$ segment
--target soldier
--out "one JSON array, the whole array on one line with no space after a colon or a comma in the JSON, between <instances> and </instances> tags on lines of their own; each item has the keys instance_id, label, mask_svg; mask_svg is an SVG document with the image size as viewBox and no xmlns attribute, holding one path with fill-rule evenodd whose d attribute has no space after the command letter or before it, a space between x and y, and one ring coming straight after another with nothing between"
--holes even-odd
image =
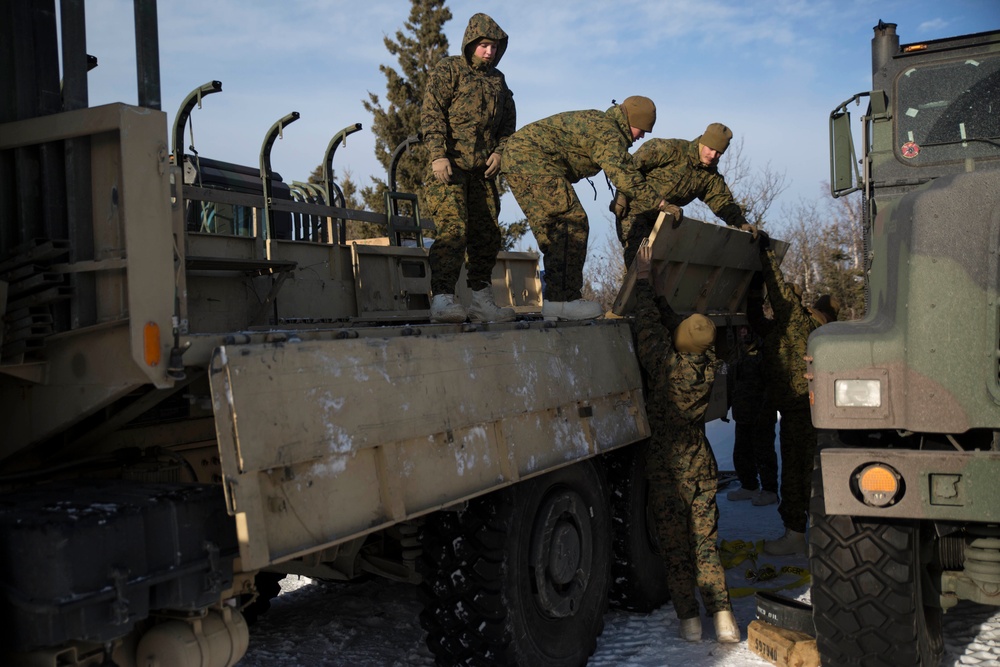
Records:
<instances>
[{"instance_id":1,"label":"soldier","mask_svg":"<svg viewBox=\"0 0 1000 667\"><path fill-rule=\"evenodd\" d=\"M432 290L431 319L436 322L463 322L468 315L453 293L468 249L467 285L473 291L468 316L474 321L508 321L514 319L514 309L497 307L492 292L492 272L502 241L498 220L500 201L496 179L505 145L516 128L515 104L502 72L497 67L508 46L508 35L487 14L477 13L470 18L463 39L462 55L445 57L430 71L421 112L421 129L430 160L423 190L423 207L435 221L438 231L429 251Z\"/></svg>"},{"instance_id":2,"label":"soldier","mask_svg":"<svg viewBox=\"0 0 1000 667\"><path fill-rule=\"evenodd\" d=\"M580 320L598 317L603 311L600 304L582 299L583 275L589 229L587 215L574 190L573 183L596 174L602 170L619 191L655 206L659 199L637 168L628 150L633 143L652 130L656 115L655 105L648 97L632 96L602 112L598 110L585 110L560 113L524 126L510 138L505 151L502 171L517 201L526 216L543 256L545 275L543 302L543 317L548 320Z\"/></svg>"},{"instance_id":3,"label":"soldier","mask_svg":"<svg viewBox=\"0 0 1000 667\"><path fill-rule=\"evenodd\" d=\"M811 309L803 306L794 286L784 279L766 233L760 232L759 242L763 279L774 316L772 321L764 317L760 280L754 280L748 299L747 314L752 327L761 337L765 381L770 401L781 415L779 433L781 457L780 503L778 510L785 528L784 536L774 541L765 541L764 552L773 555L788 555L806 552L805 532L807 524L813 462L816 446L816 432L811 421L805 359L808 335L818 327L838 318L840 304L828 295L821 296Z\"/></svg>"},{"instance_id":4,"label":"soldier","mask_svg":"<svg viewBox=\"0 0 1000 667\"><path fill-rule=\"evenodd\" d=\"M718 476L717 462L705 435L704 418L719 363L714 352L715 324L704 315L696 314L684 319L678 316L664 299L654 299L650 281L651 253L648 244L638 250L636 287L638 355L649 380L647 406L652 432L646 463L646 474L649 481L649 501L661 550L667 565L668 588L680 623L680 636L687 641L700 641L702 625L695 587L699 589L706 612L712 616L718 642L740 642L740 632L733 613L724 571L717 546L719 514L716 499Z\"/></svg>"},{"instance_id":5,"label":"soldier","mask_svg":"<svg viewBox=\"0 0 1000 667\"><path fill-rule=\"evenodd\" d=\"M728 492L727 499L731 501L750 500L756 506L770 505L778 502L778 467L775 449L775 427L777 419L777 412L766 396L762 365L761 342L749 327L744 325L739 328L735 359L729 365L727 385L732 391L732 414L735 425L735 439L733 451L733 463L742 488Z\"/></svg>"},{"instance_id":6,"label":"soldier","mask_svg":"<svg viewBox=\"0 0 1000 667\"><path fill-rule=\"evenodd\" d=\"M702 135L691 141L680 139L650 139L634 153L634 161L649 183L668 204L664 209L674 217L675 223L679 223L684 213L680 208L697 198L706 203L715 214L729 225L751 233L755 239L758 229L747 221L741 208L735 201L718 167L719 159L728 147L733 134L729 128L719 123L711 123ZM657 215L652 201L630 200L626 193L618 192L609 210L615 214L618 236L624 248L626 267L630 266L640 242L652 231Z\"/></svg>"}]
</instances>

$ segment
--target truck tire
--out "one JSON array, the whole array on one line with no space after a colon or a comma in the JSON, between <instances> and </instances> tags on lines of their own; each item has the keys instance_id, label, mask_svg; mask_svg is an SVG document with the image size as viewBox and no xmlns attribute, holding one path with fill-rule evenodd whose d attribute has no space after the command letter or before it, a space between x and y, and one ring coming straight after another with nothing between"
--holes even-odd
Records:
<instances>
[{"instance_id":1,"label":"truck tire","mask_svg":"<svg viewBox=\"0 0 1000 667\"><path fill-rule=\"evenodd\" d=\"M811 597L818 649L823 665L889 667L906 664L922 667L938 667L943 651L941 609L924 605L923 590L929 588L919 522L908 521L876 521L841 515L826 516L818 453L814 468L810 509L809 551L812 578Z\"/></svg>"},{"instance_id":2,"label":"truck tire","mask_svg":"<svg viewBox=\"0 0 1000 667\"><path fill-rule=\"evenodd\" d=\"M595 648L607 606L611 551L610 520L603 477L591 461L583 461L473 500L461 512L439 512L429 517L423 528L424 609L420 617L427 634L427 644L439 665L545 665L549 667L575 667L585 664Z\"/></svg>"},{"instance_id":3,"label":"truck tire","mask_svg":"<svg viewBox=\"0 0 1000 667\"><path fill-rule=\"evenodd\" d=\"M645 453L647 446L646 442L616 450L605 458L609 492L613 535L613 557L609 601L612 606L629 611L648 613L664 605L670 598L666 580L666 563L657 548L648 513L648 482L644 473Z\"/></svg>"}]
</instances>

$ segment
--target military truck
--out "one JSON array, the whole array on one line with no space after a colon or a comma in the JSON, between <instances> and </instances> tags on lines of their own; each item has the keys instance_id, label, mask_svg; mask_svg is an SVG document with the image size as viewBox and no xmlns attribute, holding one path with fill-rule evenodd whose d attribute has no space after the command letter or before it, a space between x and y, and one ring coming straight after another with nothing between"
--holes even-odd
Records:
<instances>
[{"instance_id":1,"label":"military truck","mask_svg":"<svg viewBox=\"0 0 1000 667\"><path fill-rule=\"evenodd\" d=\"M900 46L895 24L878 22L872 43L872 89L841 103L831 114L831 186L834 197L861 191L865 237L866 314L861 321L832 323L811 334L808 355L813 424L820 430L820 453L814 477L809 540L814 617L821 658L826 665L938 665L942 651L942 614L961 601L1000 605L1000 343L1000 30ZM848 108L866 97L869 105L861 119L860 160L855 152Z\"/></svg>"},{"instance_id":2,"label":"military truck","mask_svg":"<svg viewBox=\"0 0 1000 667\"><path fill-rule=\"evenodd\" d=\"M321 156L322 183L287 182L270 167L276 137L301 119L292 111L261 134L260 164L240 165L186 151L185 130L190 115L223 91L219 80L196 87L180 104L170 129L161 107L155 2L135 2L138 102L88 106L87 70L100 62L86 52L84 3L5 2L0 27L0 320L0 664L54 666L90 665L212 667L236 664L249 645L249 621L265 610L286 573L344 582L376 575L420 585L427 602L421 620L440 663L579 665L592 653L609 601L629 609L652 609L665 601L662 566L646 527L642 447L650 432L625 289L617 317L574 323L543 321L537 254L501 253L492 279L496 302L516 308L517 322L443 325L428 322L430 288L425 233L432 228L412 194L395 192L393 173L414 136L396 150L384 213L348 209L333 175L334 154L360 123L335 133ZM654 237L658 288L679 310L709 313L724 332L742 322L744 296L758 261L745 233L691 219ZM347 240L349 220L381 226L384 245Z\"/></svg>"}]
</instances>

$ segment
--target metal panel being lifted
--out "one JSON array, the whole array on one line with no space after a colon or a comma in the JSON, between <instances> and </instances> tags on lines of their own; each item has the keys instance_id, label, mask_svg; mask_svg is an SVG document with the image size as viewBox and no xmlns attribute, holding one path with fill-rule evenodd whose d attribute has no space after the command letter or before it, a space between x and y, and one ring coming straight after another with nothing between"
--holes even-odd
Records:
<instances>
[{"instance_id":1,"label":"metal panel being lifted","mask_svg":"<svg viewBox=\"0 0 1000 667\"><path fill-rule=\"evenodd\" d=\"M753 273L761 270L757 244L752 242L750 234L723 225L713 224L686 217L676 226L672 224L672 218L661 212L648 238L653 250L652 277L656 293L666 296L672 307L679 313L725 314L745 313L745 298ZM630 315L635 305L633 291L636 279L635 261L632 263L612 310L615 315ZM771 245L780 263L788 247L786 242L771 239Z\"/></svg>"}]
</instances>

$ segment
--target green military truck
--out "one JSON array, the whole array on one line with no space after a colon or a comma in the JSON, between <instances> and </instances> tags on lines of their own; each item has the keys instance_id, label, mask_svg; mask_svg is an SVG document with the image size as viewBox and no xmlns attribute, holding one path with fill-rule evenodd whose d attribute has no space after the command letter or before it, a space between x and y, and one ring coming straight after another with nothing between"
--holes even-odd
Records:
<instances>
[{"instance_id":1,"label":"green military truck","mask_svg":"<svg viewBox=\"0 0 1000 667\"><path fill-rule=\"evenodd\" d=\"M263 611L288 572L339 582L377 575L420 585L426 601L421 621L440 663L580 665L593 651L609 601L629 609L651 609L665 601L662 567L646 530L641 451L649 430L629 317L578 323L543 322L536 254L501 253L492 282L497 302L517 309L516 323L436 325L428 322L430 287L424 232L431 228L412 196L389 189L385 214L348 209L332 176L335 151L360 124L336 132L318 161L323 167L322 183L287 182L270 168L275 138L306 126L293 111L261 133L260 165L236 165L185 151L187 117L223 90L218 80L197 87L179 105L171 130L160 104L156 4L150 0L135 1L138 103L88 106L87 70L100 63L86 52L84 3L14 0L0 10L0 526L0 664L57 667L89 665L219 667L236 664L249 644L249 621ZM745 233L690 219L656 240L659 288L679 310L709 313L722 328L741 323L743 298L758 261ZM382 226L383 245L347 241L345 229L351 220Z\"/></svg>"},{"instance_id":2,"label":"green military truck","mask_svg":"<svg viewBox=\"0 0 1000 667\"><path fill-rule=\"evenodd\" d=\"M839 105L831 114L832 186L834 197L860 190L864 211L866 315L861 321L832 323L812 333L808 358L813 423L820 431L820 454L814 478L809 541L814 617L820 654L826 665L938 665L942 651L942 614L962 600L1000 606L1000 352L1000 30L900 46L895 24L878 23L872 44L872 89ZM861 153L857 160L848 107L869 97L860 137Z\"/></svg>"}]
</instances>

